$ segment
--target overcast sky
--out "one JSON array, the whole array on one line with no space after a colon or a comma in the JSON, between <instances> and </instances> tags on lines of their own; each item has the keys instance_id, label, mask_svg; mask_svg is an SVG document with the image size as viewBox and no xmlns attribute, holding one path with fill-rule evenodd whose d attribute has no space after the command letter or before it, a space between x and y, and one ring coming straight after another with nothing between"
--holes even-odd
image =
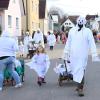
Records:
<instances>
[{"instance_id":1,"label":"overcast sky","mask_svg":"<svg viewBox=\"0 0 100 100\"><path fill-rule=\"evenodd\" d=\"M75 14L86 16L84 15L88 14L97 14L97 12L100 16L100 2L99 4L100 0L47 0L47 8L49 9L53 6L61 8L65 13L72 14L74 15Z\"/></svg>"}]
</instances>

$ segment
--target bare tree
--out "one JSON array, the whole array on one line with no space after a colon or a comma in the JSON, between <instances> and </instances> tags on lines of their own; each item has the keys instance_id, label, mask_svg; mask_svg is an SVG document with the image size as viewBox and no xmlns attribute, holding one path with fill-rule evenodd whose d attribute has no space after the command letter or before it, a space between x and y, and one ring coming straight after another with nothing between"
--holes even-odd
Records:
<instances>
[{"instance_id":1,"label":"bare tree","mask_svg":"<svg viewBox=\"0 0 100 100\"><path fill-rule=\"evenodd\" d=\"M49 11L49 14L56 15L57 15L61 18L62 18L64 14L63 10L58 7L51 7Z\"/></svg>"}]
</instances>

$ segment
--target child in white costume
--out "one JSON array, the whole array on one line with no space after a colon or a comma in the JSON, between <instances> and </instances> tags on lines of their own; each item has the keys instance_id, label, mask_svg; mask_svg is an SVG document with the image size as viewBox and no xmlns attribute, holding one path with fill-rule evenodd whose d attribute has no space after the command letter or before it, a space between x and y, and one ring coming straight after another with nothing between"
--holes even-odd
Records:
<instances>
[{"instance_id":1,"label":"child in white costume","mask_svg":"<svg viewBox=\"0 0 100 100\"><path fill-rule=\"evenodd\" d=\"M50 45L50 50L53 50L53 48L56 42L56 38L54 34L50 32L48 32L47 40L49 47Z\"/></svg>"},{"instance_id":2,"label":"child in white costume","mask_svg":"<svg viewBox=\"0 0 100 100\"><path fill-rule=\"evenodd\" d=\"M22 40L19 45L19 55L22 57L24 54L24 43L23 45Z\"/></svg>"},{"instance_id":3,"label":"child in white costume","mask_svg":"<svg viewBox=\"0 0 100 100\"><path fill-rule=\"evenodd\" d=\"M33 56L32 61L26 64L27 65L32 69L34 69L38 75L38 81L37 82L40 87L42 84L42 83L46 83L44 79L47 72L49 68L50 64L49 57L48 56L45 52L44 48L41 46L40 45L37 49L37 53Z\"/></svg>"}]
</instances>

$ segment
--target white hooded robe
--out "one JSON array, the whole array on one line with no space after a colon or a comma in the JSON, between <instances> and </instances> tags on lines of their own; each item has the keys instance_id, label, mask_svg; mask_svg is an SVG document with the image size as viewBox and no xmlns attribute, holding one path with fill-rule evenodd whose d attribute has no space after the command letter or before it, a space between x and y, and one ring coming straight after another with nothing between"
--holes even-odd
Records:
<instances>
[{"instance_id":1,"label":"white hooded robe","mask_svg":"<svg viewBox=\"0 0 100 100\"><path fill-rule=\"evenodd\" d=\"M84 75L84 71L86 68L88 57L89 47L91 50L92 55L97 55L96 48L96 47L92 33L90 29L85 27L85 26L80 30L82 31L78 31L78 26L77 26L73 28L69 31L68 41L67 39L66 45L64 51L64 53L68 53L70 56L70 62L72 63L70 63L72 71L73 76L73 80L76 82L81 83L82 79Z\"/></svg>"},{"instance_id":2,"label":"white hooded robe","mask_svg":"<svg viewBox=\"0 0 100 100\"><path fill-rule=\"evenodd\" d=\"M54 46L56 42L56 38L54 34L51 34L47 36L48 45L50 46Z\"/></svg>"},{"instance_id":3,"label":"white hooded robe","mask_svg":"<svg viewBox=\"0 0 100 100\"><path fill-rule=\"evenodd\" d=\"M41 44L44 48L44 42L43 33L42 32L38 33L36 32L34 35L33 42L34 40L36 44L40 44L38 43L41 42Z\"/></svg>"}]
</instances>

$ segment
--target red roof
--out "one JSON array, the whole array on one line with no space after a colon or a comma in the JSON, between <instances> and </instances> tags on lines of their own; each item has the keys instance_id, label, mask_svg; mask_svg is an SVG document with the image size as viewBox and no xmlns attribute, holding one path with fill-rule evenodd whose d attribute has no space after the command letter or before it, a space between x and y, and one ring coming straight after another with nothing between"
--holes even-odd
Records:
<instances>
[{"instance_id":1,"label":"red roof","mask_svg":"<svg viewBox=\"0 0 100 100\"><path fill-rule=\"evenodd\" d=\"M9 4L9 1L11 0L0 0L0 9L7 9Z\"/></svg>"}]
</instances>

